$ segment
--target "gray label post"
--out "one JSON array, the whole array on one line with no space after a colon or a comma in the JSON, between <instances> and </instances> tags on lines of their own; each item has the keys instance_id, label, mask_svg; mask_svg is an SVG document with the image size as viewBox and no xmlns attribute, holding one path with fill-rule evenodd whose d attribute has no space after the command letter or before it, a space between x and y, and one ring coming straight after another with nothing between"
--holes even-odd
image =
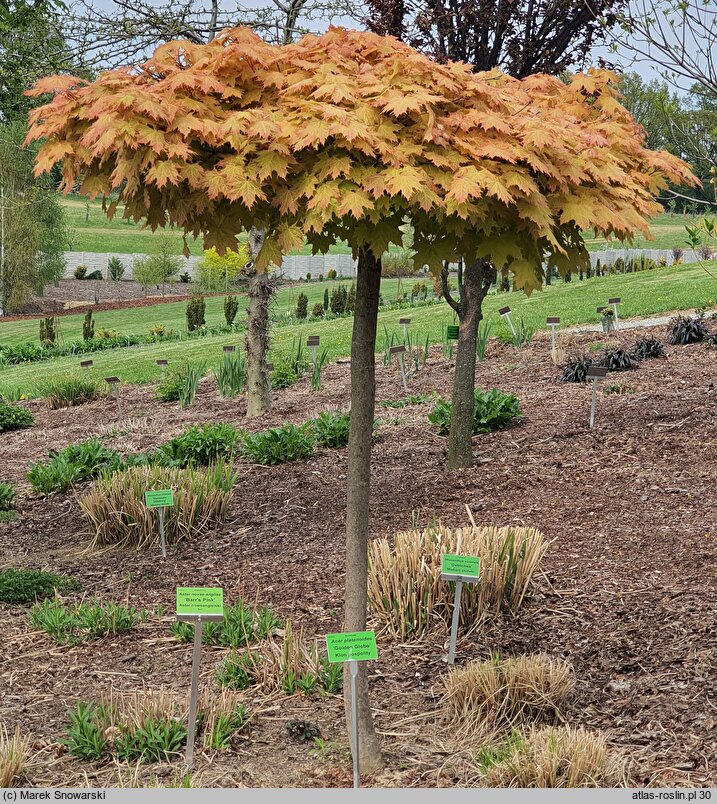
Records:
<instances>
[{"instance_id":1,"label":"gray label post","mask_svg":"<svg viewBox=\"0 0 717 804\"><path fill-rule=\"evenodd\" d=\"M358 704L357 689L358 662L353 660L348 661L351 680L351 701L353 760L353 788L357 790L360 786L359 745Z\"/></svg>"},{"instance_id":2,"label":"gray label post","mask_svg":"<svg viewBox=\"0 0 717 804\"><path fill-rule=\"evenodd\" d=\"M187 744L185 762L187 769L191 769L193 765L193 759L196 724L196 715L198 695L198 687L201 659L201 649L203 624L201 615L197 615L195 623L192 669L188 723Z\"/></svg>"}]
</instances>

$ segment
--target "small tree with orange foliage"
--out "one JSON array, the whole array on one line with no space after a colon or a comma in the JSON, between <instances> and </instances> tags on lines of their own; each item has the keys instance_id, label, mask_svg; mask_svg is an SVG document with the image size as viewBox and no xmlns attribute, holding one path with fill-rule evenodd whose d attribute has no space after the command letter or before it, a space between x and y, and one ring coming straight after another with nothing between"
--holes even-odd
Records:
<instances>
[{"instance_id":1,"label":"small tree with orange foliage","mask_svg":"<svg viewBox=\"0 0 717 804\"><path fill-rule=\"evenodd\" d=\"M471 421L476 331L487 273L508 267L516 285L527 292L542 287L544 256L563 273L588 258L580 231L589 227L606 236L627 237L646 226L656 207L651 195L669 180L689 181L689 170L673 156L645 151L639 130L614 96L611 73L599 72L574 77L569 84L543 75L516 81L496 71L477 75L461 63L438 65L391 38L333 28L321 37L308 36L289 46L271 46L247 29L227 30L206 46L177 41L163 46L142 67L104 73L90 85L68 77L42 80L34 91L56 93L53 100L33 113L30 138L44 138L36 169L43 171L62 159L65 189L82 179L81 193L105 195L119 188L126 215L155 227L173 224L192 236L204 235L205 247L236 248L238 232L253 228L265 236L256 251L255 270L262 272L305 239L316 253L343 239L359 260L351 357L351 415L347 483L345 630L362 631L366 626L370 464L375 395L375 343L381 269L380 257L391 243L401 244L404 223L413 226L416 267L427 265L439 275L445 261L468 260L460 281L471 284L471 304L461 313L453 421ZM359 680L361 762L365 771L382 764L369 706L367 678L363 664ZM451 432L452 466L470 460L470 442L459 428Z\"/></svg>"}]
</instances>

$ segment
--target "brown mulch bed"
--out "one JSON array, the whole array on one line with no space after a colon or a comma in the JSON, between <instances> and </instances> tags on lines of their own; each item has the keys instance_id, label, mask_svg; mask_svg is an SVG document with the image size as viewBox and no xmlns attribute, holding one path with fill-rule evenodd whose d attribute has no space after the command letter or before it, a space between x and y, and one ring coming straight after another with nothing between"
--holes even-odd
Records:
<instances>
[{"instance_id":1,"label":"brown mulch bed","mask_svg":"<svg viewBox=\"0 0 717 804\"><path fill-rule=\"evenodd\" d=\"M430 403L397 410L380 408L373 457L371 533L377 537L440 517L448 525L465 525L467 503L477 523L537 525L552 541L536 589L520 611L460 641L458 660L543 651L571 660L578 680L576 696L563 714L568 723L606 731L612 748L629 759L630 781L636 785L717 786L717 503L714 493L717 353L700 345L668 348L668 359L647 361L634 371L608 377L625 392L599 396L596 429L587 428L590 388L560 384L545 339L524 350L491 347L490 357L476 368L478 384L517 393L526 417L521 425L475 439L476 466L452 475L445 471L445 442L426 421ZM341 628L346 450L320 450L308 461L271 467L238 464L240 475L226 523L216 532L179 545L165 562L151 551L115 550L99 554L83 553L89 537L74 494L32 497L25 479L26 466L56 448L119 424L115 406L109 398L72 410L47 411L40 402L29 403L38 418L35 429L1 435L2 477L18 485L20 516L11 524L0 525L0 566L39 567L76 576L87 593L155 610L159 603L172 612L176 585L223 586L228 602L240 595L267 604L317 636ZM114 688L129 690L162 685L183 693L188 682L192 648L169 639L170 615L153 613L137 631L91 645L57 648L44 634L30 633L24 612L1 605L4 661L0 669L0 712L8 725L32 734L35 752L25 780L28 784L82 783L83 770L94 784L111 783L111 768L71 759L58 748L68 707ZM257 714L250 733L227 753L198 757L197 767L204 784L268 786L349 786L350 770L341 699L246 696ZM379 638L379 660L370 665L372 699L387 758L387 771L367 784L450 786L464 780L430 738L440 700L445 632L403 646L385 637ZM151 388L123 387L125 422L106 443L125 452L148 448L182 431L189 423L222 420L255 430L287 421L299 423L327 407L349 406L348 365L329 365L321 393L310 393L307 380L277 394L272 412L260 421L246 422L244 400L221 400L210 380L203 382L194 407L187 411L154 401ZM452 369L436 350L426 368L411 381L411 393L449 393ZM282 725L292 717L318 723L330 747L324 757L282 735ZM377 400L402 398L401 382L394 370L378 366ZM203 680L209 685L222 651L206 649ZM584 347L599 336L586 334L571 341Z\"/></svg>"},{"instance_id":2,"label":"brown mulch bed","mask_svg":"<svg viewBox=\"0 0 717 804\"><path fill-rule=\"evenodd\" d=\"M67 279L60 281L58 286L48 285L44 296L33 298L19 314L3 316L3 321L16 321L41 318L49 314L60 316L77 314L90 310L98 312L149 306L186 300L191 297L191 286L183 283L167 284L150 289L147 296L142 285L134 281L124 280L118 283L107 280L83 280ZM96 291L101 302L94 303ZM205 296L224 294L205 294Z\"/></svg>"}]
</instances>

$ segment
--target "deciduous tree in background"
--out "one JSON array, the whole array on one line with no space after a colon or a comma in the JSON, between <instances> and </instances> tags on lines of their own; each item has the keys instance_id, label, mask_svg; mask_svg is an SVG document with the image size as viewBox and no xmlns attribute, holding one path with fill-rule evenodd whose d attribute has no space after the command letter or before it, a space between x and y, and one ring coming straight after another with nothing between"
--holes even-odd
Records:
<instances>
[{"instance_id":1,"label":"deciduous tree in background","mask_svg":"<svg viewBox=\"0 0 717 804\"><path fill-rule=\"evenodd\" d=\"M459 3L454 0L367 0L367 12L364 21L369 29L378 33L397 37L439 62L464 61L480 72L498 68L519 79L537 73L559 74L570 68L585 66L594 47L610 37L609 29L627 5L626 0L510 0L463 0Z\"/></svg>"},{"instance_id":2,"label":"deciduous tree in background","mask_svg":"<svg viewBox=\"0 0 717 804\"><path fill-rule=\"evenodd\" d=\"M69 228L50 176L33 177L33 168L36 149L24 147L23 143L27 129L24 124L16 122L0 126L0 314L19 311L34 292L42 292L44 285L58 280L63 276L65 268L64 252L71 244Z\"/></svg>"},{"instance_id":3,"label":"deciduous tree in background","mask_svg":"<svg viewBox=\"0 0 717 804\"><path fill-rule=\"evenodd\" d=\"M235 247L237 234L254 226L265 235L249 245L258 271L306 240L316 253L343 239L359 261L351 356L351 415L347 473L345 630L362 631L366 626L370 464L375 395L375 342L381 271L380 257L391 243L401 245L404 225L412 226L415 264L440 272L444 262L464 255L512 270L516 285L528 291L542 286L544 254L563 273L587 257L580 230L592 226L600 233L621 236L648 229L647 219L657 208L651 195L668 178L687 181L690 172L675 158L643 149L636 125L615 99L608 73L579 76L566 85L556 78L537 76L519 81L495 72L481 76L463 64L438 65L394 39L339 29L283 47L271 46L245 28L224 32L207 46L178 41L164 46L140 69L105 73L91 85L60 78L39 82L36 92L56 91L54 100L33 114L32 138L45 138L36 169L45 171L61 158L66 190L82 177L82 192L95 195L118 189L128 214L155 227L172 224L193 235L204 234L206 247ZM365 771L381 767L381 757L369 706L367 676L363 665L359 678L361 763Z\"/></svg>"}]
</instances>

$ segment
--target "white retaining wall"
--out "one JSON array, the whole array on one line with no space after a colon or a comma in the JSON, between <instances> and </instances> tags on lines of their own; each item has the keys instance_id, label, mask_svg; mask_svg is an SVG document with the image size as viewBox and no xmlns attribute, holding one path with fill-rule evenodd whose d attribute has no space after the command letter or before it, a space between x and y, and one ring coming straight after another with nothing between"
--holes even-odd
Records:
<instances>
[{"instance_id":1,"label":"white retaining wall","mask_svg":"<svg viewBox=\"0 0 717 804\"><path fill-rule=\"evenodd\" d=\"M315 280L322 273L325 278L332 267L340 277L355 278L357 265L350 254L341 255L289 256L284 258L281 273L288 279L294 280L304 278L309 272ZM145 258L147 254L117 254L74 252L65 252L66 265L65 278L73 278L75 268L79 265L86 265L88 273L99 269L107 279L107 263L109 258L114 256L120 259L125 267L124 279L133 279L133 267L136 260ZM591 262L594 267L599 258L602 265L611 265L620 257L624 260L638 258L642 255L657 262L663 256L671 266L673 260L672 250L646 249L607 249L590 253ZM193 278L196 274L200 257L182 258L184 264L179 273L188 271ZM682 258L684 263L696 262L698 258L694 251L685 250Z\"/></svg>"},{"instance_id":2,"label":"white retaining wall","mask_svg":"<svg viewBox=\"0 0 717 804\"><path fill-rule=\"evenodd\" d=\"M332 268L337 271L338 276L346 278L354 278L356 274L356 264L351 255L288 256L284 258L281 273L288 279L303 279L309 271L315 280L322 273L325 277ZM95 270L100 270L104 278L108 278L107 273L107 264L110 257L118 257L125 267L124 279L133 279L133 267L136 260L146 258L147 254L121 254L70 252L65 252L66 267L65 278L73 278L75 268L80 265L86 265L88 274ZM191 256L187 258L182 257L183 263L179 273L187 271L193 278L196 274L201 257Z\"/></svg>"}]
</instances>

